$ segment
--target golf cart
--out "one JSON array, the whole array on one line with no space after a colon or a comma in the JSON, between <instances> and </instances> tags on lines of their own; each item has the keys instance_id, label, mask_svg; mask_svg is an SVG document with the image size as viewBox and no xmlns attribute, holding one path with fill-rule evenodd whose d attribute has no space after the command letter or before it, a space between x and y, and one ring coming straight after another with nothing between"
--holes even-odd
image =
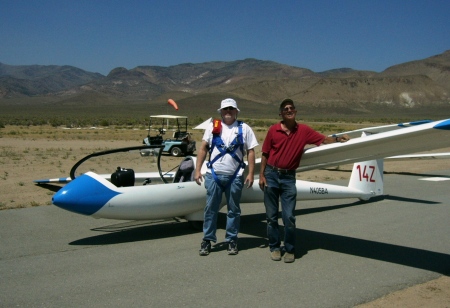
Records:
<instances>
[{"instance_id":1,"label":"golf cart","mask_svg":"<svg viewBox=\"0 0 450 308\"><path fill-rule=\"evenodd\" d=\"M188 124L187 116L161 115L150 116L148 135L143 141L143 144L150 145L164 145L163 152L169 153L173 156L192 155L196 148L196 142L191 138L191 134L187 132ZM170 131L174 131L170 138L164 139L162 136ZM172 124L169 130L169 120L175 120L175 124ZM152 130L158 132L152 136ZM157 130L154 126L158 126Z\"/></svg>"}]
</instances>

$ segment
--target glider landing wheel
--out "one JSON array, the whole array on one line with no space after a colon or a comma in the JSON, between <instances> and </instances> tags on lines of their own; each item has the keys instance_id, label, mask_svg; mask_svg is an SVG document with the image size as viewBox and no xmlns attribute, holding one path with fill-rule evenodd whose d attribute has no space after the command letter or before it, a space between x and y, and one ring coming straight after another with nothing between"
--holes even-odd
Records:
<instances>
[{"instance_id":1,"label":"glider landing wheel","mask_svg":"<svg viewBox=\"0 0 450 308\"><path fill-rule=\"evenodd\" d=\"M198 231L202 231L203 229L203 221L188 221L189 226L194 230Z\"/></svg>"}]
</instances>

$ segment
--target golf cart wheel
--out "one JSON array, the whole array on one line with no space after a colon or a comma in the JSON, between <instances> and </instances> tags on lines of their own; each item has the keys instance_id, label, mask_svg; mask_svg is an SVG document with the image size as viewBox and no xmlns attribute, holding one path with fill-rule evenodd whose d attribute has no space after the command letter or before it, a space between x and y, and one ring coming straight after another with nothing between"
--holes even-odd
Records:
<instances>
[{"instance_id":1,"label":"golf cart wheel","mask_svg":"<svg viewBox=\"0 0 450 308\"><path fill-rule=\"evenodd\" d=\"M176 157L181 156L182 152L180 148L176 147L172 147L170 151L171 155Z\"/></svg>"}]
</instances>

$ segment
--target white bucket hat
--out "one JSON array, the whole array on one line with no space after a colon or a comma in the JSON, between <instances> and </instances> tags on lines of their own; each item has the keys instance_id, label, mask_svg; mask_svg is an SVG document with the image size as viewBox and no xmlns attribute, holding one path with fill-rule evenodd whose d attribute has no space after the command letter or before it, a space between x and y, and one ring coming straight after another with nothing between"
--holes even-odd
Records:
<instances>
[{"instance_id":1,"label":"white bucket hat","mask_svg":"<svg viewBox=\"0 0 450 308\"><path fill-rule=\"evenodd\" d=\"M240 111L237 106L236 100L229 98L226 99L222 100L221 104L221 108L220 108L217 110L220 114L221 110L222 109L223 109L227 107L232 107L236 108L239 113Z\"/></svg>"}]
</instances>

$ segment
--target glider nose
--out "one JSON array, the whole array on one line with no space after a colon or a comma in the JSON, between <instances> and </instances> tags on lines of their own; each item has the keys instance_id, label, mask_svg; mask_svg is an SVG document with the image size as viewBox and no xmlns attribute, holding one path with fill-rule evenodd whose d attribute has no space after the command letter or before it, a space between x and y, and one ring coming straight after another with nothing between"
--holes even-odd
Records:
<instances>
[{"instance_id":1,"label":"glider nose","mask_svg":"<svg viewBox=\"0 0 450 308\"><path fill-rule=\"evenodd\" d=\"M107 187L97 179L94 178L88 174L81 175L83 176L78 177L62 188L53 196L52 201L53 204L63 209L80 214L87 215L92 215L105 205L108 201L119 193Z\"/></svg>"},{"instance_id":2,"label":"glider nose","mask_svg":"<svg viewBox=\"0 0 450 308\"><path fill-rule=\"evenodd\" d=\"M437 129L450 130L450 120L446 120L442 121L433 127Z\"/></svg>"}]
</instances>

